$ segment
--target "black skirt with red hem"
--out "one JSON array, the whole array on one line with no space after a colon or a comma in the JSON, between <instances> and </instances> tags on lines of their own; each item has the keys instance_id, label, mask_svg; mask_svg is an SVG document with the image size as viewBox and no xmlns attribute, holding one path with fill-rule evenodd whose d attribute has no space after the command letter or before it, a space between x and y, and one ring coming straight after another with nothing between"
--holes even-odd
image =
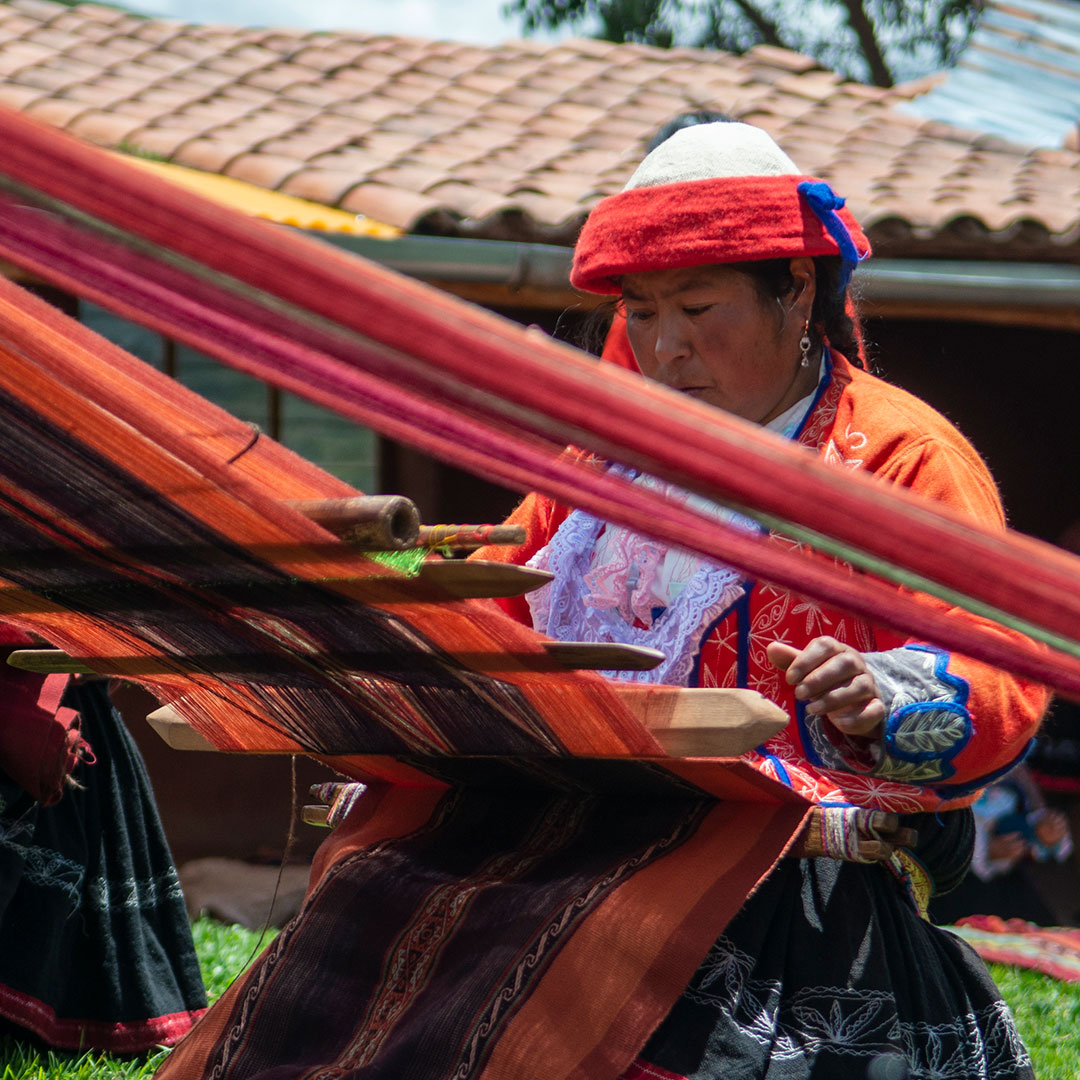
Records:
<instances>
[{"instance_id":1,"label":"black skirt with red hem","mask_svg":"<svg viewBox=\"0 0 1080 1080\"><path fill-rule=\"evenodd\" d=\"M96 759L78 764L72 785L56 805L42 808L0 772L0 1017L52 1047L136 1052L179 1041L204 1009L206 1001L184 900L140 755L109 700L105 682L97 681L70 686L63 703L81 713L82 731Z\"/></svg>"}]
</instances>

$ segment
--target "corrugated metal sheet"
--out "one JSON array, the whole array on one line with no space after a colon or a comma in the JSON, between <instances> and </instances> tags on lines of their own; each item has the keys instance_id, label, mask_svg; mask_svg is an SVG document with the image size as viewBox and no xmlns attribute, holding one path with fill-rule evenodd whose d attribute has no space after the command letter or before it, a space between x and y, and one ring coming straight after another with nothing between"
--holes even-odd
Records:
<instances>
[{"instance_id":1,"label":"corrugated metal sheet","mask_svg":"<svg viewBox=\"0 0 1080 1080\"><path fill-rule=\"evenodd\" d=\"M1060 146L1080 122L1080 2L1076 0L990 0L957 64L934 89L900 107L906 112L958 125L1032 146Z\"/></svg>"}]
</instances>

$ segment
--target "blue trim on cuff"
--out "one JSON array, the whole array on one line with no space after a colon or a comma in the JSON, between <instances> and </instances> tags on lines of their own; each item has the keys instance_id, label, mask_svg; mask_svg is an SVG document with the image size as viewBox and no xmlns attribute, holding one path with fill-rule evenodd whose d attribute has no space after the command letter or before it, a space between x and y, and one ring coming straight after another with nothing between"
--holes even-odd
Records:
<instances>
[{"instance_id":1,"label":"blue trim on cuff","mask_svg":"<svg viewBox=\"0 0 1080 1080\"><path fill-rule=\"evenodd\" d=\"M909 644L902 647L909 650L934 654L938 657L935 666L934 675L943 682L954 689L954 700L958 703L966 706L970 693L970 684L963 678L948 671L948 664L951 658L951 654L943 650L926 645L916 644Z\"/></svg>"},{"instance_id":2,"label":"blue trim on cuff","mask_svg":"<svg viewBox=\"0 0 1080 1080\"><path fill-rule=\"evenodd\" d=\"M953 760L969 742L974 732L974 725L966 704L971 694L968 681L948 671L950 653L925 645L908 645L904 648L935 655L934 676L953 691L953 701L914 702L893 711L886 720L882 743L885 754L898 761L917 762L936 760L941 762L941 781L955 774ZM964 721L964 734L944 751L904 751L897 747L896 738L901 724L913 714L943 712L962 717ZM875 772L882 777L888 779L888 768Z\"/></svg>"}]
</instances>

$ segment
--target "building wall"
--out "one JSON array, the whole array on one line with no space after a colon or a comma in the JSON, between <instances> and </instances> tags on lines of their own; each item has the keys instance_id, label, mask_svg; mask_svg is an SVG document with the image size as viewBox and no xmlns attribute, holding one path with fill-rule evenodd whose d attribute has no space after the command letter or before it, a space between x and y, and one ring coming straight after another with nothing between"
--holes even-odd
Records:
<instances>
[{"instance_id":1,"label":"building wall","mask_svg":"<svg viewBox=\"0 0 1080 1080\"><path fill-rule=\"evenodd\" d=\"M1076 366L1080 358L1080 333L967 323L883 321L873 319L866 324L866 335L881 374L931 403L955 423L983 455L997 480L1012 528L1054 543L1070 525L1080 520L1080 439L1077 422Z\"/></svg>"}]
</instances>

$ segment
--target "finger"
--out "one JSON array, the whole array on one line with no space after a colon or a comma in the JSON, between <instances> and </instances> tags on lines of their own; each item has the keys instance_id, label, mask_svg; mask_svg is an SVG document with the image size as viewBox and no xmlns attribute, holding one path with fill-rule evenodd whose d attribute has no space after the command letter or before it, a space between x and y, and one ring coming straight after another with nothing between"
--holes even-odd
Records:
<instances>
[{"instance_id":1,"label":"finger","mask_svg":"<svg viewBox=\"0 0 1080 1080\"><path fill-rule=\"evenodd\" d=\"M847 652L855 653L849 646L845 645L828 636L821 636L814 639L792 660L787 668L786 681L793 685L800 683L811 673L832 657Z\"/></svg>"},{"instance_id":2,"label":"finger","mask_svg":"<svg viewBox=\"0 0 1080 1080\"><path fill-rule=\"evenodd\" d=\"M827 715L834 716L860 710L872 701L880 701L873 679L867 675L861 675L848 684L836 687L806 703L806 711L812 715Z\"/></svg>"},{"instance_id":3,"label":"finger","mask_svg":"<svg viewBox=\"0 0 1080 1080\"><path fill-rule=\"evenodd\" d=\"M793 646L779 641L775 641L768 644L766 648L767 659L777 670L786 671L799 654L799 650Z\"/></svg>"},{"instance_id":4,"label":"finger","mask_svg":"<svg viewBox=\"0 0 1080 1080\"><path fill-rule=\"evenodd\" d=\"M843 734L865 737L877 737L886 715L884 704L877 697L865 704L862 708L837 714L827 713L827 720Z\"/></svg>"},{"instance_id":5,"label":"finger","mask_svg":"<svg viewBox=\"0 0 1080 1080\"><path fill-rule=\"evenodd\" d=\"M846 650L838 654L829 657L808 673L795 687L794 694L797 699L805 701L821 700L832 691L847 688L865 676L860 685L861 689L869 690L870 696L876 696L876 686L872 677L867 671L861 655L852 650ZM787 675L790 679L791 667Z\"/></svg>"}]
</instances>

